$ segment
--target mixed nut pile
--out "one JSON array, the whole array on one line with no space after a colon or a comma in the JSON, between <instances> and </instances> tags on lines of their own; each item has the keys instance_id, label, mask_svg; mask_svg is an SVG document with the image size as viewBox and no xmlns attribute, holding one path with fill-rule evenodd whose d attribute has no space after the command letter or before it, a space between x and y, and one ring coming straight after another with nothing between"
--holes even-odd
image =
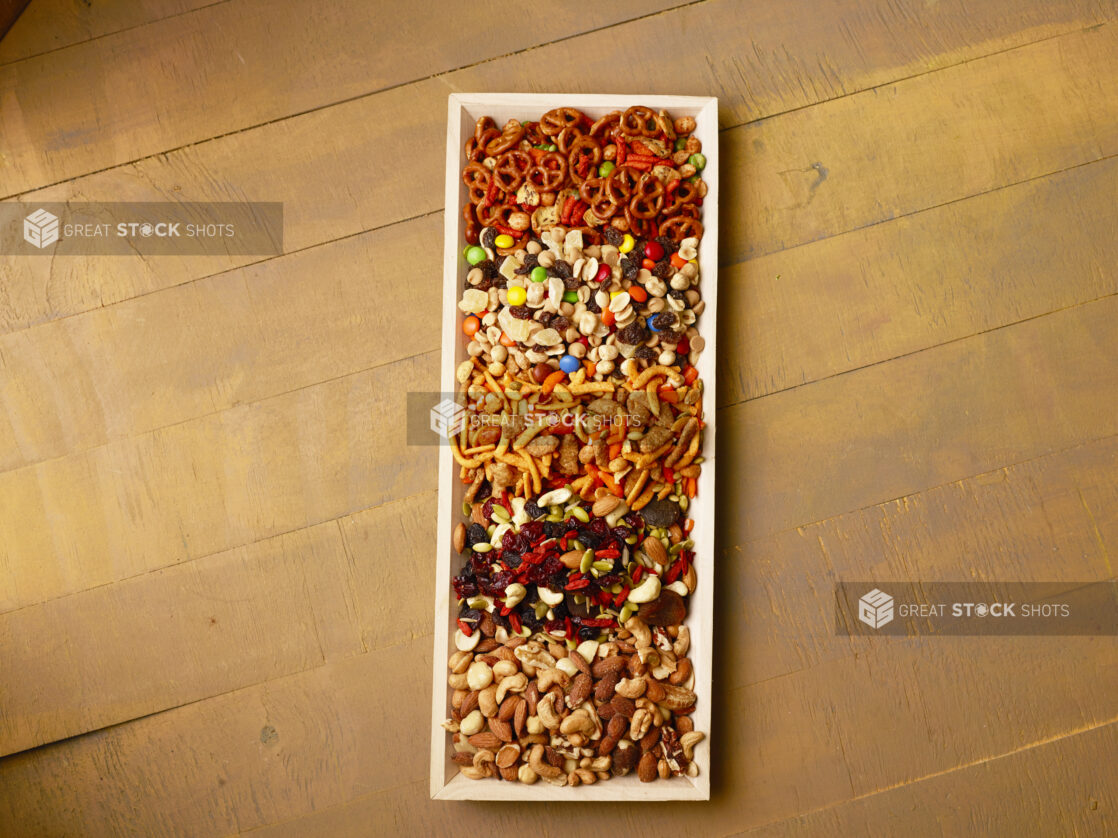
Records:
<instances>
[{"instance_id":1,"label":"mixed nut pile","mask_svg":"<svg viewBox=\"0 0 1118 838\"><path fill-rule=\"evenodd\" d=\"M698 290L704 160L693 119L636 107L592 120L573 108L555 108L535 122L510 121L501 129L484 116L466 146L467 281L461 300L468 357L455 371L466 422L449 440L466 488L462 520L453 530L453 548L464 560L452 582L458 605L456 651L450 660L451 716L443 725L452 734L455 757L467 777L577 785L636 771L642 781L699 773L692 750L703 737L690 720L696 700L685 615L696 585L690 505L702 465L703 386L694 363L705 346L695 324L705 305Z\"/></svg>"}]
</instances>

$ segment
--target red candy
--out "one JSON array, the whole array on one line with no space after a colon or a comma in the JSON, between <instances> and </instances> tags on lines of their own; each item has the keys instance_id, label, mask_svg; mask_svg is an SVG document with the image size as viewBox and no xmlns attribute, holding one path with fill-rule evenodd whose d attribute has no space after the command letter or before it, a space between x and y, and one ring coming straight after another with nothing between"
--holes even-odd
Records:
<instances>
[{"instance_id":1,"label":"red candy","mask_svg":"<svg viewBox=\"0 0 1118 838\"><path fill-rule=\"evenodd\" d=\"M612 270L610 266L602 263L599 268L595 278L597 282L601 283L604 282L610 278L612 274Z\"/></svg>"},{"instance_id":2,"label":"red candy","mask_svg":"<svg viewBox=\"0 0 1118 838\"><path fill-rule=\"evenodd\" d=\"M656 262L663 258L664 254L664 249L658 242L650 241L645 246L644 251L645 257L655 262Z\"/></svg>"}]
</instances>

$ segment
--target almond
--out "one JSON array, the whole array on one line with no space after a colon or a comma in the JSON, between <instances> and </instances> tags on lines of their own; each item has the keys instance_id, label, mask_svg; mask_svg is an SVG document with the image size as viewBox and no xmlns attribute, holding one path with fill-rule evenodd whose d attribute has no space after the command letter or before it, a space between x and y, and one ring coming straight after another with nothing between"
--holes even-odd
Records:
<instances>
[{"instance_id":1,"label":"almond","mask_svg":"<svg viewBox=\"0 0 1118 838\"><path fill-rule=\"evenodd\" d=\"M668 553L662 542L657 538L653 536L648 536L642 543L642 548L645 554L654 562L662 566L666 566L668 562Z\"/></svg>"},{"instance_id":2,"label":"almond","mask_svg":"<svg viewBox=\"0 0 1118 838\"><path fill-rule=\"evenodd\" d=\"M453 762L460 765L472 765L473 761L473 754L465 752L455 752L452 757Z\"/></svg>"},{"instance_id":3,"label":"almond","mask_svg":"<svg viewBox=\"0 0 1118 838\"><path fill-rule=\"evenodd\" d=\"M459 709L463 716L468 715L470 712L478 707L478 691L471 691L466 694Z\"/></svg>"},{"instance_id":4,"label":"almond","mask_svg":"<svg viewBox=\"0 0 1118 838\"><path fill-rule=\"evenodd\" d=\"M694 724L692 719L686 716L682 716L675 719L675 724L677 731L681 734L687 733L694 730Z\"/></svg>"},{"instance_id":5,"label":"almond","mask_svg":"<svg viewBox=\"0 0 1118 838\"><path fill-rule=\"evenodd\" d=\"M503 743L502 740L491 731L484 731L468 737L468 742L478 748L495 751L501 747Z\"/></svg>"},{"instance_id":6,"label":"almond","mask_svg":"<svg viewBox=\"0 0 1118 838\"><path fill-rule=\"evenodd\" d=\"M628 724L626 718L620 715L613 715L608 724L607 729L607 735L617 741L624 737L628 728Z\"/></svg>"},{"instance_id":7,"label":"almond","mask_svg":"<svg viewBox=\"0 0 1118 838\"><path fill-rule=\"evenodd\" d=\"M615 510L622 500L614 495L604 495L594 502L592 509L593 515L597 517L604 517Z\"/></svg>"},{"instance_id":8,"label":"almond","mask_svg":"<svg viewBox=\"0 0 1118 838\"><path fill-rule=\"evenodd\" d=\"M651 752L655 753L656 746L660 742L661 734L661 729L653 726L649 730L640 741L640 747L642 751L646 753Z\"/></svg>"},{"instance_id":9,"label":"almond","mask_svg":"<svg viewBox=\"0 0 1118 838\"><path fill-rule=\"evenodd\" d=\"M579 569L584 552L577 550L573 550L565 553L560 556L560 562L568 569Z\"/></svg>"},{"instance_id":10,"label":"almond","mask_svg":"<svg viewBox=\"0 0 1118 838\"><path fill-rule=\"evenodd\" d=\"M652 752L646 752L640 759L637 770L638 776L641 782L651 782L656 779L658 775L657 766L657 758Z\"/></svg>"},{"instance_id":11,"label":"almond","mask_svg":"<svg viewBox=\"0 0 1118 838\"><path fill-rule=\"evenodd\" d=\"M507 768L514 765L519 759L521 749L519 745L514 743L503 745L497 753L495 760L499 768Z\"/></svg>"},{"instance_id":12,"label":"almond","mask_svg":"<svg viewBox=\"0 0 1118 838\"><path fill-rule=\"evenodd\" d=\"M518 770L516 766L500 767L499 765L498 770L499 774L502 779L511 782L516 782L518 779Z\"/></svg>"},{"instance_id":13,"label":"almond","mask_svg":"<svg viewBox=\"0 0 1118 838\"><path fill-rule=\"evenodd\" d=\"M466 532L466 527L463 522L459 522L453 531L452 540L452 546L456 554L460 554L465 550Z\"/></svg>"},{"instance_id":14,"label":"almond","mask_svg":"<svg viewBox=\"0 0 1118 838\"><path fill-rule=\"evenodd\" d=\"M498 718L491 718L488 723L490 729L497 738L503 742L512 742L514 738L511 724Z\"/></svg>"},{"instance_id":15,"label":"almond","mask_svg":"<svg viewBox=\"0 0 1118 838\"><path fill-rule=\"evenodd\" d=\"M658 703L662 701L666 698L666 692L663 684L653 679L647 679L647 684L644 696L654 703Z\"/></svg>"},{"instance_id":16,"label":"almond","mask_svg":"<svg viewBox=\"0 0 1118 838\"><path fill-rule=\"evenodd\" d=\"M603 678L609 673L618 674L628 668L629 660L626 656L618 655L602 658L594 662L591 668L592 673L595 678Z\"/></svg>"},{"instance_id":17,"label":"almond","mask_svg":"<svg viewBox=\"0 0 1118 838\"><path fill-rule=\"evenodd\" d=\"M518 698L513 720L513 724L514 730L518 737L523 736L527 717L527 702L522 698Z\"/></svg>"},{"instance_id":18,"label":"almond","mask_svg":"<svg viewBox=\"0 0 1118 838\"><path fill-rule=\"evenodd\" d=\"M614 672L608 672L597 683L594 692L595 698L600 702L605 702L610 700L620 679L619 673Z\"/></svg>"},{"instance_id":19,"label":"almond","mask_svg":"<svg viewBox=\"0 0 1118 838\"><path fill-rule=\"evenodd\" d=\"M581 672L571 683L570 690L566 700L567 705L572 709L578 707L590 696L592 684L591 676Z\"/></svg>"},{"instance_id":20,"label":"almond","mask_svg":"<svg viewBox=\"0 0 1118 838\"><path fill-rule=\"evenodd\" d=\"M519 700L517 696L513 695L509 695L503 701L498 712L498 719L506 722L513 718Z\"/></svg>"}]
</instances>

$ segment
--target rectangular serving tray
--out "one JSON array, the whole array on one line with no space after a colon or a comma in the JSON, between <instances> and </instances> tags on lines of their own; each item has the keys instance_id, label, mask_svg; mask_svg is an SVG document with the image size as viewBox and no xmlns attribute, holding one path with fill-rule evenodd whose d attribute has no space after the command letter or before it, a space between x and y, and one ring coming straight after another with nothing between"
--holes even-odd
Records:
<instances>
[{"instance_id":1,"label":"rectangular serving tray","mask_svg":"<svg viewBox=\"0 0 1118 838\"><path fill-rule=\"evenodd\" d=\"M694 116L708 163L702 174L709 187L703 205L704 235L700 245L701 294L707 305L696 326L707 344L696 365L705 384L703 464L696 497L688 512L694 521L697 588L690 599L687 623L691 631L691 652L698 701L693 717L696 730L705 732L708 738L695 749L700 776L641 783L635 774L577 788L557 787L543 781L530 785L493 780L471 780L459 774L448 733L439 725L449 716L448 660L455 628L456 601L451 595L450 580L463 563L451 548L451 530L460 521L464 490L449 446L440 446L432 705L430 790L432 799L542 801L708 800L710 796L713 619L714 553L715 423L719 165L717 99L710 97L629 95L454 93L448 99L444 277L441 372L441 392L456 392L455 369L467 356L461 330L462 313L457 307L465 280L463 205L468 201L460 173L464 165L464 144L479 117L489 114L500 127L507 119L535 120L551 108L576 107L594 119L614 110L640 105L667 110L673 117Z\"/></svg>"}]
</instances>

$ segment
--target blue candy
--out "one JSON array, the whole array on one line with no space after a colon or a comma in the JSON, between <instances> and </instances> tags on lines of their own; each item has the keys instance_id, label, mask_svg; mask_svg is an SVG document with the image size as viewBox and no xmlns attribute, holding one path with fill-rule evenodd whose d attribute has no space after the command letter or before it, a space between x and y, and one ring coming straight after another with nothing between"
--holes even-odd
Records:
<instances>
[{"instance_id":1,"label":"blue candy","mask_svg":"<svg viewBox=\"0 0 1118 838\"><path fill-rule=\"evenodd\" d=\"M568 354L563 356L560 360L559 366L562 371L569 374L575 372L580 368L581 364L578 358Z\"/></svg>"},{"instance_id":2,"label":"blue candy","mask_svg":"<svg viewBox=\"0 0 1118 838\"><path fill-rule=\"evenodd\" d=\"M656 316L655 314L647 317L646 321L648 328L654 332L659 332L660 330L653 325L653 321Z\"/></svg>"}]
</instances>

